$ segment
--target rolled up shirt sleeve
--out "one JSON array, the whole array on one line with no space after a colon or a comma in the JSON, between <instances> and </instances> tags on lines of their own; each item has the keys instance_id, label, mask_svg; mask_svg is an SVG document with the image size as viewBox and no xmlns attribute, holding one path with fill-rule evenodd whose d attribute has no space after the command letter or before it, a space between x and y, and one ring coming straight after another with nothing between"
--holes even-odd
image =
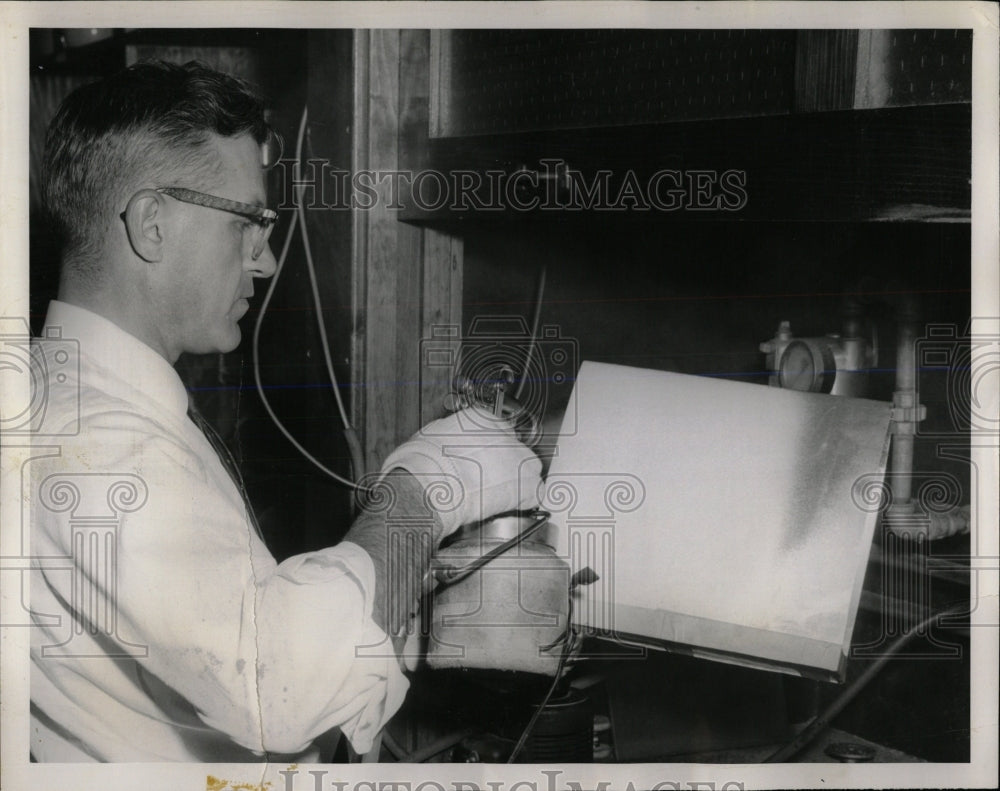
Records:
<instances>
[{"instance_id":1,"label":"rolled up shirt sleeve","mask_svg":"<svg viewBox=\"0 0 1000 791\"><path fill-rule=\"evenodd\" d=\"M370 748L374 735L401 705L407 686L386 634L371 620L375 582L372 561L360 547L348 542L276 563L248 521L240 494L185 438L132 413L98 415L88 420L76 441L63 447L60 457L41 461L38 473L73 478L78 486L105 486L96 470L124 474L141 482L143 502L122 515L118 528L113 580L82 567L73 575L52 575L45 580L58 601L74 601L70 585L84 586L116 613L116 641L146 648L134 674L153 676L158 683L133 685L111 675L103 661L53 660L39 665L68 695L78 696L81 685L93 685L134 713L161 719L167 709L154 692L164 687L190 704L196 719L254 753L297 753L330 728L339 727L360 753ZM33 539L38 551L73 556L71 521L56 513L33 516Z\"/></svg>"}]
</instances>

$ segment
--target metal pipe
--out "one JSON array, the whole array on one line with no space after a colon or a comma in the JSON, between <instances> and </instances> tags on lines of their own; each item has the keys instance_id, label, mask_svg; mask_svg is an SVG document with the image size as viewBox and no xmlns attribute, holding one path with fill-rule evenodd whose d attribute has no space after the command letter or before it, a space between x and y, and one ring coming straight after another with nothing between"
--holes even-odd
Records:
<instances>
[{"instance_id":1,"label":"metal pipe","mask_svg":"<svg viewBox=\"0 0 1000 791\"><path fill-rule=\"evenodd\" d=\"M894 419L892 465L893 508L912 511L912 481L915 423L911 418L916 399L916 387L915 332L911 321L900 321L897 351L896 382L893 403L899 414Z\"/></svg>"},{"instance_id":2,"label":"metal pipe","mask_svg":"<svg viewBox=\"0 0 1000 791\"><path fill-rule=\"evenodd\" d=\"M892 500L885 519L886 528L894 534L913 536L918 531L929 541L969 531L970 509L967 505L944 513L934 512L926 513L917 507L912 498L914 450L916 427L926 416L926 408L918 402L918 373L916 359L916 323L917 313L914 299L905 298L898 312L899 325L897 346L896 389L893 396L893 425L890 485Z\"/></svg>"},{"instance_id":3,"label":"metal pipe","mask_svg":"<svg viewBox=\"0 0 1000 791\"><path fill-rule=\"evenodd\" d=\"M957 507L943 513L933 512L929 514L928 539L933 540L949 537L953 535L968 533L970 529L970 504L965 506Z\"/></svg>"},{"instance_id":4,"label":"metal pipe","mask_svg":"<svg viewBox=\"0 0 1000 791\"><path fill-rule=\"evenodd\" d=\"M885 522L891 531L912 532L915 505L912 499L912 481L915 433L917 424L925 417L926 410L918 403L916 353L916 307L912 298L905 298L898 312L899 320L896 373L896 389L893 395L893 425L890 485L892 500Z\"/></svg>"}]
</instances>

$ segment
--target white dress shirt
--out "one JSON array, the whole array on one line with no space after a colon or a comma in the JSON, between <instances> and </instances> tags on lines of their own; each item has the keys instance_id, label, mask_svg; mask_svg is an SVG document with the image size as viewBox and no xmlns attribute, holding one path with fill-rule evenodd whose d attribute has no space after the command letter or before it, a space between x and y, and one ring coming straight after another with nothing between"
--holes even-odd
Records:
<instances>
[{"instance_id":1,"label":"white dress shirt","mask_svg":"<svg viewBox=\"0 0 1000 791\"><path fill-rule=\"evenodd\" d=\"M408 686L384 632L372 621L374 570L369 554L350 542L276 562L253 529L239 491L206 438L187 416L188 394L173 367L150 348L105 319L79 307L53 301L44 333L61 328L61 338L40 341L46 364L45 434L31 454L31 553L42 570L32 574L31 750L38 761L194 761L317 760L316 737L339 727L360 753L368 750L376 733L401 704Z\"/></svg>"}]
</instances>

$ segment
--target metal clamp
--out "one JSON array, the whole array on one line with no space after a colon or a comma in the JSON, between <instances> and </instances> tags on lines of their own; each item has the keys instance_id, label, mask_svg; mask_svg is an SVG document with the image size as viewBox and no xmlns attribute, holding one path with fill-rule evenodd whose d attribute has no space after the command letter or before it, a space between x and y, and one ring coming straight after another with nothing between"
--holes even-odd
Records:
<instances>
[{"instance_id":1,"label":"metal clamp","mask_svg":"<svg viewBox=\"0 0 1000 791\"><path fill-rule=\"evenodd\" d=\"M549 512L535 510L523 515L532 517L535 521L516 536L463 566L442 566L434 571L434 576L439 585L451 585L467 577L500 555L517 546L539 530L551 516ZM484 524L498 518L509 516L512 514L501 514L481 523Z\"/></svg>"}]
</instances>

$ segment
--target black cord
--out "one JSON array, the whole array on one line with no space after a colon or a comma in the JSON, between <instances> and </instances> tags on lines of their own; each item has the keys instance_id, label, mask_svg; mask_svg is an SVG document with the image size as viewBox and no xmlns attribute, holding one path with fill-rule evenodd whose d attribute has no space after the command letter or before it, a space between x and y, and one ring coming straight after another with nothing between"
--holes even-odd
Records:
<instances>
[{"instance_id":1,"label":"black cord","mask_svg":"<svg viewBox=\"0 0 1000 791\"><path fill-rule=\"evenodd\" d=\"M440 585L451 585L464 579L495 558L523 542L541 528L552 514L542 511L536 511L531 515L536 521L517 535L467 564L461 567L446 566L438 569L435 573L435 577ZM499 517L492 517L491 522Z\"/></svg>"},{"instance_id":2,"label":"black cord","mask_svg":"<svg viewBox=\"0 0 1000 791\"><path fill-rule=\"evenodd\" d=\"M513 763L520 753L544 709L549 702L557 687L562 675L568 656L572 652L574 643L573 639L567 639L564 644L553 681L544 697L526 726L507 761L508 764Z\"/></svg>"},{"instance_id":3,"label":"black cord","mask_svg":"<svg viewBox=\"0 0 1000 791\"><path fill-rule=\"evenodd\" d=\"M589 585L598 580L599 576L588 566L574 574L571 580L568 599L567 625L562 635L550 644L539 650L546 651L562 643L562 649L553 682L519 739L506 763L512 763L520 753L543 710L551 698L564 671L568 658L582 646L582 637L572 629L573 607L573 590L582 585Z\"/></svg>"},{"instance_id":4,"label":"black cord","mask_svg":"<svg viewBox=\"0 0 1000 791\"><path fill-rule=\"evenodd\" d=\"M907 643L935 620L941 617L968 612L969 602L960 602L926 618L911 630L898 638L856 679L820 714L815 717L795 738L765 759L763 763L774 763L783 762L795 755L816 738L830 723Z\"/></svg>"}]
</instances>

